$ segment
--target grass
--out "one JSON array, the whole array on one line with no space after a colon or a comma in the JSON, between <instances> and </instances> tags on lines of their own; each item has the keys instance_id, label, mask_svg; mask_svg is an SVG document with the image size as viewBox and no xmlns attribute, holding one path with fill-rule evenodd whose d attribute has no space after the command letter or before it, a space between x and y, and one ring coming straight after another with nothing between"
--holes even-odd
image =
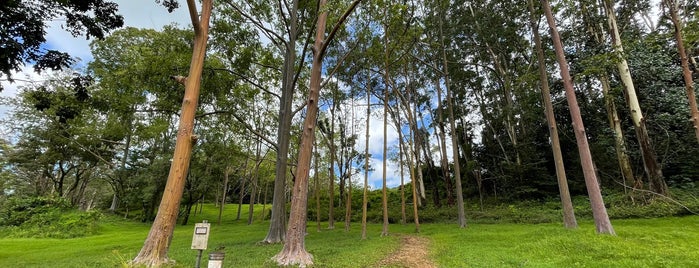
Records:
<instances>
[{"instance_id":1,"label":"grass","mask_svg":"<svg viewBox=\"0 0 699 268\"><path fill-rule=\"evenodd\" d=\"M676 218L640 219L617 220L612 221L618 236L600 235L595 234L593 223L588 221L582 222L577 230L566 230L559 224L505 224L473 225L466 229L458 230L451 225L435 224L424 226L422 234L432 239L431 253L441 267L699 267L699 252L695 249L699 239L699 216Z\"/></svg>"},{"instance_id":2,"label":"grass","mask_svg":"<svg viewBox=\"0 0 699 268\"><path fill-rule=\"evenodd\" d=\"M580 229L566 231L559 223L529 224L501 223L497 224L485 224L473 223L466 229L458 229L455 224L423 224L419 235L431 240L430 250L431 256L440 267L699 267L699 252L695 249L699 238L699 216L674 218L614 220L613 224L618 236L595 235L592 222L582 221ZM70 239L0 239L0 267L118 267L124 265L137 254L150 228L149 224L127 221L114 217L109 217L101 223L99 235ZM177 226L169 254L176 262L175 267L193 267L197 252L190 249L194 223L207 219L212 223L209 250L205 251L201 266L206 267L206 254L223 245L226 253L224 267L275 267L270 258L281 250L281 245L257 245L267 232L268 222L256 221L251 225L247 225L245 220L234 221L236 206L229 205L224 216L224 224L218 226L215 222L217 210L213 205L207 205L201 215L195 215L189 226ZM315 222L309 222L306 248L315 258L316 267L375 267L380 260L399 247L398 236L380 237L381 224L369 224L369 238L365 241L360 240L360 223L353 223L351 232L344 232L343 222L336 223L336 229L316 231ZM390 233L412 234L414 229L412 225L391 224ZM247 213L247 207L243 205L243 211Z\"/></svg>"}]
</instances>

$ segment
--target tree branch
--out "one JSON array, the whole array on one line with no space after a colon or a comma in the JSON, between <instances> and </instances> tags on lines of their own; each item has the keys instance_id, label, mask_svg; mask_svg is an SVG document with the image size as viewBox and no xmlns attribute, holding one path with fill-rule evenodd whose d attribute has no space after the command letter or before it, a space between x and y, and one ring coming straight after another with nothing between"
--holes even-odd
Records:
<instances>
[{"instance_id":1,"label":"tree branch","mask_svg":"<svg viewBox=\"0 0 699 268\"><path fill-rule=\"evenodd\" d=\"M195 33L195 35L199 35L199 34L201 30L200 21L195 1L193 0L187 0L187 3L190 17Z\"/></svg>"},{"instance_id":2,"label":"tree branch","mask_svg":"<svg viewBox=\"0 0 699 268\"><path fill-rule=\"evenodd\" d=\"M343 25L348 16L350 15L362 0L355 0L355 1L351 3L349 7L345 12L340 18L333 28L330 33L325 39L323 42L319 52L321 57L325 54L326 51L328 46L332 41L342 25Z\"/></svg>"},{"instance_id":3,"label":"tree branch","mask_svg":"<svg viewBox=\"0 0 699 268\"><path fill-rule=\"evenodd\" d=\"M248 20L253 24L259 29L263 31L266 36L276 45L279 45L279 43L283 43L286 44L286 40L284 39L280 36L270 29L266 27L259 21L252 17L248 14L244 12L235 4L231 1L227 3L240 14Z\"/></svg>"},{"instance_id":4,"label":"tree branch","mask_svg":"<svg viewBox=\"0 0 699 268\"><path fill-rule=\"evenodd\" d=\"M201 114L195 116L195 118L200 118L211 115L218 114L227 114L231 115L249 131L259 138L263 140L269 144L275 151L278 151L278 145L274 142L248 124L245 120L235 113L231 111L212 111L214 112L209 112Z\"/></svg>"}]
</instances>

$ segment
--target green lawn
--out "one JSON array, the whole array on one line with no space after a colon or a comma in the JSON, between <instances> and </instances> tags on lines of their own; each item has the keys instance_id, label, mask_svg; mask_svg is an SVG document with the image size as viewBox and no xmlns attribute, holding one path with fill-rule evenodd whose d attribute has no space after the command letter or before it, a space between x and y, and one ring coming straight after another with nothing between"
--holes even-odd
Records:
<instances>
[{"instance_id":1,"label":"green lawn","mask_svg":"<svg viewBox=\"0 0 699 268\"><path fill-rule=\"evenodd\" d=\"M433 259L441 267L699 267L699 216L677 218L617 220L612 221L618 236L596 236L592 223L583 221L579 230L564 230L560 224L482 224L472 223L467 229L458 229L455 224L422 224L420 235L431 240L430 252ZM134 257L142 245L150 226L146 224L124 221L110 216L102 225L100 235L73 239L0 239L0 267L118 267ZM217 210L212 206L206 206L203 214L194 216L192 224L176 228L169 256L177 261L176 267L194 267L196 251L190 249L194 222L208 219L212 224L209 249L224 245L226 254L225 267L275 267L269 259L281 249L281 245L256 245L267 233L268 223L259 221L247 226L246 220L234 221L236 205L229 205L222 226L215 223ZM369 225L369 239L365 241L360 240L360 223L353 223L351 232L344 232L344 222L336 222L336 229L317 232L315 222L309 222L306 249L315 256L316 267L373 267L381 259L399 246L397 236L380 237L381 224ZM411 225L394 224L389 227L392 234L411 234L415 228ZM201 265L206 268L206 256Z\"/></svg>"}]
</instances>

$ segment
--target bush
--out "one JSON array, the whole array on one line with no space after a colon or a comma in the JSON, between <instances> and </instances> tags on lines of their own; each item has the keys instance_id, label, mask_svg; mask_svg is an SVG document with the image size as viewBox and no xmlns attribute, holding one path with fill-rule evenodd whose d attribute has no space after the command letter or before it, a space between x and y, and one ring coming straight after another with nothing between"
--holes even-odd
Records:
<instances>
[{"instance_id":1,"label":"bush","mask_svg":"<svg viewBox=\"0 0 699 268\"><path fill-rule=\"evenodd\" d=\"M71 238L85 236L95 234L98 229L98 221L103 215L98 211L90 211L86 212L80 211L70 208L69 203L65 199L46 197L34 197L30 198L14 198L8 199L2 210L2 216L0 216L0 237L47 238Z\"/></svg>"}]
</instances>

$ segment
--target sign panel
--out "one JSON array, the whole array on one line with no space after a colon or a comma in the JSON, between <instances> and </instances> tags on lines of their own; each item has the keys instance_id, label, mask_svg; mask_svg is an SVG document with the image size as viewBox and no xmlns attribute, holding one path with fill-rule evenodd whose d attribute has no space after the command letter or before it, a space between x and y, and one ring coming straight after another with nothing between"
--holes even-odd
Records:
<instances>
[{"instance_id":1,"label":"sign panel","mask_svg":"<svg viewBox=\"0 0 699 268\"><path fill-rule=\"evenodd\" d=\"M192 242L191 249L206 250L208 241L210 227L210 223L205 222L203 223L196 223L195 226Z\"/></svg>"}]
</instances>

